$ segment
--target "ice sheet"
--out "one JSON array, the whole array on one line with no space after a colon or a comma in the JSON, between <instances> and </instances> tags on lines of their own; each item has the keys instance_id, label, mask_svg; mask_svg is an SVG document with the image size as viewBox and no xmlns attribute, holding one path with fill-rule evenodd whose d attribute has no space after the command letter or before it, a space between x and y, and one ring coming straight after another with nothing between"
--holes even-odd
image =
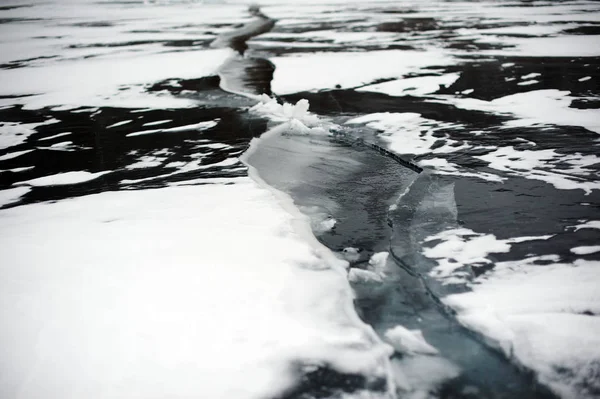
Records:
<instances>
[{"instance_id":1,"label":"ice sheet","mask_svg":"<svg viewBox=\"0 0 600 399\"><path fill-rule=\"evenodd\" d=\"M485 101L471 98L446 98L449 102L463 109L478 110L502 114L512 114L517 118L506 123L507 127L519 127L543 124L573 126L581 126L593 132L600 133L600 109L582 109L570 108L571 103L575 98L570 96L570 92L553 89L545 89L510 95L489 101Z\"/></svg>"},{"instance_id":2,"label":"ice sheet","mask_svg":"<svg viewBox=\"0 0 600 399\"><path fill-rule=\"evenodd\" d=\"M81 398L150 397L262 398L274 396L293 381L297 363L326 364L339 370L386 378L389 349L355 315L343 263L322 247L307 243L308 220L284 211L279 198L245 177L230 185L191 186L139 191L109 192L52 203L36 204L0 211L0 245L3 249L3 261L0 267L0 311L2 315L0 367L3 377L0 387L1 397Z\"/></svg>"},{"instance_id":3,"label":"ice sheet","mask_svg":"<svg viewBox=\"0 0 600 399\"><path fill-rule=\"evenodd\" d=\"M372 83L379 79L399 78L410 73L416 73L425 67L449 65L453 59L441 50L432 49L428 51L390 50L359 52L313 53L284 57L274 57L269 60L274 63L276 68L273 76L272 87L273 92L279 94L286 94L303 91L309 91L323 89L332 89L336 87L347 88L360 86Z\"/></svg>"},{"instance_id":4,"label":"ice sheet","mask_svg":"<svg viewBox=\"0 0 600 399\"><path fill-rule=\"evenodd\" d=\"M596 245L592 246L580 246L572 248L571 247L571 252L575 254L581 255L585 255L592 254L598 252L600 252L600 246Z\"/></svg>"},{"instance_id":5,"label":"ice sheet","mask_svg":"<svg viewBox=\"0 0 600 399\"><path fill-rule=\"evenodd\" d=\"M377 84L365 86L356 90L361 91L368 91L382 93L394 96L410 95L417 96L433 93L439 90L442 85L448 87L459 78L459 74L455 73L440 75L405 78Z\"/></svg>"},{"instance_id":6,"label":"ice sheet","mask_svg":"<svg viewBox=\"0 0 600 399\"><path fill-rule=\"evenodd\" d=\"M483 335L489 342L502 350L508 357L534 371L541 382L547 385L564 398L573 399L594 398L599 387L597 377L600 370L600 336L596 333L600 327L600 319L596 315L600 313L600 294L597 288L597 282L600 277L600 262L579 260L571 264L554 263L542 266L534 264L535 259L531 258L520 261L497 263L495 269L477 279L472 292L448 296L443 301L458 312L458 320L467 327Z\"/></svg>"},{"instance_id":7,"label":"ice sheet","mask_svg":"<svg viewBox=\"0 0 600 399\"><path fill-rule=\"evenodd\" d=\"M127 137L131 137L144 135L158 133L173 133L191 131L200 131L207 130L214 127L218 124L219 120L218 119L213 121L206 121L193 124L162 129L151 129L127 134Z\"/></svg>"},{"instance_id":8,"label":"ice sheet","mask_svg":"<svg viewBox=\"0 0 600 399\"><path fill-rule=\"evenodd\" d=\"M73 172L68 172L56 174L14 183L14 185L45 186L64 185L83 183L89 181L96 179L105 174L110 173L110 171L103 171L94 173L86 171L71 171Z\"/></svg>"},{"instance_id":9,"label":"ice sheet","mask_svg":"<svg viewBox=\"0 0 600 399\"><path fill-rule=\"evenodd\" d=\"M10 103L24 104L25 108L34 109L50 106L56 106L77 108L83 106L106 106L166 108L173 107L189 107L193 105L193 100L179 98L146 92L145 87L157 82L171 78L191 79L214 75L219 67L232 53L227 48L183 52L157 52L153 54L138 55L134 54L122 54L106 59L98 58L70 61L37 67L3 70L0 76L0 95L11 96L29 96L11 99ZM62 78L58 79L48 79L53 76Z\"/></svg>"},{"instance_id":10,"label":"ice sheet","mask_svg":"<svg viewBox=\"0 0 600 399\"><path fill-rule=\"evenodd\" d=\"M19 198L31 190L31 188L27 187L17 187L9 189L0 190L0 207L13 203L19 200Z\"/></svg>"},{"instance_id":11,"label":"ice sheet","mask_svg":"<svg viewBox=\"0 0 600 399\"><path fill-rule=\"evenodd\" d=\"M517 237L505 239L499 239L492 234L481 234L466 228L450 229L426 238L424 244L423 255L436 261L438 265L430 272L431 276L446 282L462 282L466 276L471 275L470 271L465 271L468 267L475 268L493 263L487 256L493 253L506 253L510 251L511 244L529 241L550 239L553 235ZM433 247L427 244L431 242L436 243Z\"/></svg>"},{"instance_id":12,"label":"ice sheet","mask_svg":"<svg viewBox=\"0 0 600 399\"><path fill-rule=\"evenodd\" d=\"M0 122L0 149L7 148L25 142L30 135L36 132L35 127L46 125L58 122L58 120L50 119L40 123L25 123L25 124L17 122Z\"/></svg>"},{"instance_id":13,"label":"ice sheet","mask_svg":"<svg viewBox=\"0 0 600 399\"><path fill-rule=\"evenodd\" d=\"M461 150L463 146L452 146L457 142L449 138L444 139L444 144L432 150L433 144L439 141L439 137L434 136L435 131L452 126L457 127L457 124L444 123L424 118L419 113L391 113L387 112L370 114L348 120L345 124L365 124L370 127L379 131L382 138L389 143L389 148L393 151L399 154L412 154L417 155L431 153L449 153Z\"/></svg>"}]
</instances>

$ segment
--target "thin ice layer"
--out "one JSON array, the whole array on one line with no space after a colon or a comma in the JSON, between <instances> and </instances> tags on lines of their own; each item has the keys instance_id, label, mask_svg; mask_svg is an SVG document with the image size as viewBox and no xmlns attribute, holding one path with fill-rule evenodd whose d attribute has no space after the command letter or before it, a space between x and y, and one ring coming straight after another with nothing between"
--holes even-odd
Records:
<instances>
[{"instance_id":1,"label":"thin ice layer","mask_svg":"<svg viewBox=\"0 0 600 399\"><path fill-rule=\"evenodd\" d=\"M274 396L293 381L297 364L307 363L327 364L342 371L384 377L389 347L381 343L353 312L351 292L341 263L322 247L308 245L303 233L309 232L308 221L286 212L273 194L245 177L230 185L189 186L140 191L110 192L51 203L36 204L0 211L0 247L4 249L0 271L0 309L2 324L0 331L0 398L146 398L150 397L207 398L260 398Z\"/></svg>"}]
</instances>

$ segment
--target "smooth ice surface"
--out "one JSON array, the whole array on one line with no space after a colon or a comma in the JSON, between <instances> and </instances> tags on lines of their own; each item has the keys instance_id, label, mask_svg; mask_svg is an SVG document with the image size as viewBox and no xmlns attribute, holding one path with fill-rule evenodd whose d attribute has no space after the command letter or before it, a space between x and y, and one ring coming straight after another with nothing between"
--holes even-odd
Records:
<instances>
[{"instance_id":1,"label":"smooth ice surface","mask_svg":"<svg viewBox=\"0 0 600 399\"><path fill-rule=\"evenodd\" d=\"M342 371L385 377L389 346L382 344L355 314L343 263L320 245L307 243L308 221L283 209L281 200L245 177L230 185L191 186L139 191L110 192L51 203L36 204L0 211L0 243L4 254L0 268L1 356L0 396L8 398L82 398L149 397L262 398L277 394L295 379L294 363L327 364Z\"/></svg>"},{"instance_id":2,"label":"smooth ice surface","mask_svg":"<svg viewBox=\"0 0 600 399\"><path fill-rule=\"evenodd\" d=\"M458 320L467 327L481 334L515 361L535 371L538 379L565 398L593 398L599 387L597 377L600 372L600 337L598 333L600 326L600 319L589 314L600 314L600 291L596 288L600 275L600 262L579 260L571 264L554 263L544 266L535 265L535 257L520 261L496 263L495 269L475 280L472 292L448 296L443 301L458 312Z\"/></svg>"}]
</instances>

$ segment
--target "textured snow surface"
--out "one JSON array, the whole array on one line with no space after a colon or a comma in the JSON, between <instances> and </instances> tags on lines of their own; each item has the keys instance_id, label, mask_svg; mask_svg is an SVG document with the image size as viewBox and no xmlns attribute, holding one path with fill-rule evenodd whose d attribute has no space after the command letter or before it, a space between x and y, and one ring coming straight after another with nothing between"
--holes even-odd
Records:
<instances>
[{"instance_id":1,"label":"textured snow surface","mask_svg":"<svg viewBox=\"0 0 600 399\"><path fill-rule=\"evenodd\" d=\"M44 186L75 184L86 182L95 179L105 174L110 173L110 171L105 171L93 173L85 171L72 171L38 178L19 182L14 184L17 185Z\"/></svg>"},{"instance_id":2,"label":"textured snow surface","mask_svg":"<svg viewBox=\"0 0 600 399\"><path fill-rule=\"evenodd\" d=\"M512 114L517 118L506 123L506 127L521 127L539 124L560 125L570 126L568 125L582 126L593 132L600 133L600 109L581 109L569 108L574 98L569 96L570 92L552 89L536 90L523 93L514 94L488 101L469 98L453 98L448 100L460 108L498 113Z\"/></svg>"},{"instance_id":3,"label":"textured snow surface","mask_svg":"<svg viewBox=\"0 0 600 399\"><path fill-rule=\"evenodd\" d=\"M427 238L424 242L439 242L432 247L427 247L422 251L426 257L437 260L438 265L429 273L437 278L455 282L460 281L460 277L465 273L460 270L467 266L476 267L492 263L488 255L494 253L505 253L509 252L513 243L550 239L552 235L533 237L516 237L508 239L498 239L492 234L481 234L465 228L447 230Z\"/></svg>"},{"instance_id":4,"label":"textured snow surface","mask_svg":"<svg viewBox=\"0 0 600 399\"><path fill-rule=\"evenodd\" d=\"M554 263L543 267L533 264L537 259L532 258L519 261L497 263L494 270L476 280L471 292L447 296L443 302L458 311L458 319L465 326L479 333L518 363L536 371L539 380L566 398L593 398L599 387L600 357L600 320L592 315L600 314L600 292L597 288L600 277L600 262L579 260L572 264Z\"/></svg>"},{"instance_id":5,"label":"textured snow surface","mask_svg":"<svg viewBox=\"0 0 600 399\"><path fill-rule=\"evenodd\" d=\"M27 68L4 71L0 75L0 95L30 95L19 100L26 108L35 109L44 107L61 105L62 110L69 107L76 108L82 106L107 106L164 108L171 107L188 107L193 105L193 101L160 96L146 92L144 86L173 77L184 78L197 78L215 74L219 66L231 55L230 50L219 49L184 52L163 52L152 55L136 56L136 54L124 55L118 58L68 61L35 68ZM48 76L60 76L62 79L49 79Z\"/></svg>"},{"instance_id":6,"label":"textured snow surface","mask_svg":"<svg viewBox=\"0 0 600 399\"><path fill-rule=\"evenodd\" d=\"M340 260L318 244L310 232L326 235L345 222L322 210L301 209L311 220L301 217L290 201L246 178L185 178L186 173L207 170L216 174L226 168L246 174L238 153L219 153L230 144L199 141L191 156L175 160L178 149L159 142L198 131L198 137L208 136L230 122L213 116L182 123L163 115L142 125L133 111L106 126L108 136L126 131L128 143L142 143L121 169L91 173L83 163L45 172L40 165L62 155L88 161L81 148L82 132L39 128L55 121L19 122L18 112L0 123L1 177L8 182L0 192L0 207L68 191L70 184L103 182L102 175L119 180L111 190L178 176L163 189L112 192L0 210L0 398L272 398L296 381L301 366L325 365L339 371L383 378L392 375L403 398L423 399L461 371L425 340L421 331L398 326L384 330L383 343L356 316L347 279L354 283L357 297L389 283L388 252L375 253L366 264L359 262L363 248L338 246ZM555 230L505 236L463 227L444 230L422 240L423 254L433 265L427 277L473 290L442 299L458 313L458 320L516 363L534 371L540 380L566 399L590 399L600 391L600 315L598 247L593 238L600 226L595 214L599 157L586 147L598 144L587 137L600 132L600 114L595 105L596 59L600 54L596 25L600 22L598 5L587 1L517 3L456 1L262 0L263 11L277 20L276 30L251 40L248 56L263 57L274 63L273 94L355 88L359 97L386 94L395 112L360 113L360 104L334 121L348 130L370 128L392 152L413 157L431 173L511 190L513 181L565 198L585 195L591 212L570 218L564 235L576 233L587 240L556 249L562 253L523 253L518 260L496 262L496 255L511 259L516 244L530 241L533 247L562 237ZM89 0L14 1L23 7L2 9L0 29L0 110L30 109L55 112L91 107L142 108L146 111L196 107L201 99L213 107L211 94L184 89L183 81L216 75L233 54L232 50L208 48L212 39L249 20L242 2L186 0L103 1ZM288 135L325 135L334 124L309 112L308 100L285 104L263 95L249 112L278 124L270 132ZM568 148L532 138L548 130L576 132L578 144ZM574 70L556 79L551 57L573 62ZM432 24L421 29L395 24L414 20ZM339 397L373 399L374 393L365 391ZM495 63L507 70L492 69L488 88L485 66ZM93 149L96 163L102 156L102 146ZM423 105L402 111L402 105L417 102ZM159 143L156 150L142 148L151 141ZM403 356L389 359L393 348Z\"/></svg>"},{"instance_id":7,"label":"textured snow surface","mask_svg":"<svg viewBox=\"0 0 600 399\"><path fill-rule=\"evenodd\" d=\"M415 354L416 353L433 355L438 354L438 350L426 342L420 330L409 330L401 326L397 326L385 332L385 336L390 344L398 351L401 353Z\"/></svg>"},{"instance_id":8,"label":"textured snow surface","mask_svg":"<svg viewBox=\"0 0 600 399\"><path fill-rule=\"evenodd\" d=\"M452 62L452 58L439 50L422 51L388 50L386 51L373 51L361 53L352 52L322 53L315 53L284 57L275 57L270 59L276 66L272 83L272 91L278 94L282 94L323 89L332 89L336 87L348 88L366 85L380 79L398 78L404 75L417 72L426 66L447 65Z\"/></svg>"},{"instance_id":9,"label":"textured snow surface","mask_svg":"<svg viewBox=\"0 0 600 399\"><path fill-rule=\"evenodd\" d=\"M383 377L390 348L379 341L355 315L343 263L322 247L307 244L308 222L298 215L289 214L273 194L244 177L232 185L192 186L128 192L110 192L53 203L36 204L0 211L0 245L3 249L3 261L0 267L0 311L2 316L0 369L1 373L0 396L8 398L81 398L152 397L261 398L276 394L294 380L293 362L312 364L325 362L339 370Z\"/></svg>"},{"instance_id":10,"label":"textured snow surface","mask_svg":"<svg viewBox=\"0 0 600 399\"><path fill-rule=\"evenodd\" d=\"M391 113L387 112L370 114L348 120L346 124L364 124L380 132L381 137L387 142L390 149L400 154L410 154L419 155L429 153L447 153L459 151L462 147L452 146L455 141L448 139L444 144L435 149L430 149L439 138L433 135L438 130L452 125L437 122L423 117L417 113Z\"/></svg>"},{"instance_id":11,"label":"textured snow surface","mask_svg":"<svg viewBox=\"0 0 600 399\"><path fill-rule=\"evenodd\" d=\"M21 197L30 191L30 187L16 187L11 189L1 190L0 193L0 207L6 205L10 204L19 200L20 196Z\"/></svg>"}]
</instances>

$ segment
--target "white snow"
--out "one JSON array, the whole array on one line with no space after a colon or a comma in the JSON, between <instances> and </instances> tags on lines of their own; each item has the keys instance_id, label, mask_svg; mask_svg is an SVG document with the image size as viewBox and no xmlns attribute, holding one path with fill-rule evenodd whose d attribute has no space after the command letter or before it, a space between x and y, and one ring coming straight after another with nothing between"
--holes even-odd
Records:
<instances>
[{"instance_id":1,"label":"white snow","mask_svg":"<svg viewBox=\"0 0 600 399\"><path fill-rule=\"evenodd\" d=\"M303 91L311 91L321 89L333 89L338 85L342 88L348 88L370 84L378 79L399 78L410 73L416 73L426 66L443 66L451 63L452 59L440 50L433 49L428 51L396 50L387 50L363 52L354 52L314 53L270 58L276 67L272 82L272 89L275 94L286 94Z\"/></svg>"},{"instance_id":2,"label":"white snow","mask_svg":"<svg viewBox=\"0 0 600 399\"><path fill-rule=\"evenodd\" d=\"M70 135L73 133L71 132L62 132L64 133L59 133L55 135L50 136L48 137L40 138L39 141L42 141L49 140Z\"/></svg>"},{"instance_id":3,"label":"white snow","mask_svg":"<svg viewBox=\"0 0 600 399\"><path fill-rule=\"evenodd\" d=\"M20 156L33 151L34 150L22 150L24 151L20 151L10 152L2 156L0 156L0 161L2 161L16 158Z\"/></svg>"},{"instance_id":4,"label":"white snow","mask_svg":"<svg viewBox=\"0 0 600 399\"><path fill-rule=\"evenodd\" d=\"M25 167L21 167L13 168L5 170L0 170L0 172L7 171L17 173L33 169L36 167L34 166L27 166Z\"/></svg>"},{"instance_id":5,"label":"white snow","mask_svg":"<svg viewBox=\"0 0 600 399\"><path fill-rule=\"evenodd\" d=\"M215 74L218 68L232 53L228 49L211 49L185 52L158 52L154 54L124 54L107 59L99 58L69 61L45 66L4 70L0 76L0 95L34 95L9 100L13 103L23 104L28 109L36 109L48 106L57 106L77 108L83 106L116 106L134 108L146 107L163 108L189 107L194 104L192 100L171 97L146 92L144 86L173 77L185 79L198 78ZM60 76L60 79L49 79L48 76Z\"/></svg>"},{"instance_id":6,"label":"white snow","mask_svg":"<svg viewBox=\"0 0 600 399\"><path fill-rule=\"evenodd\" d=\"M498 347L511 359L535 372L540 382L547 385L562 397L570 399L583 399L596 397L593 392L598 389L597 375L600 371L600 337L598 333L600 326L600 319L586 313L600 314L600 292L596 287L600 277L600 262L578 260L572 264L556 263L544 266L534 265L534 259L525 259L521 261L496 263L494 270L481 276L472 287L473 291L446 297L443 301L458 312L458 320L467 327L481 334L492 344Z\"/></svg>"},{"instance_id":7,"label":"white snow","mask_svg":"<svg viewBox=\"0 0 600 399\"><path fill-rule=\"evenodd\" d=\"M518 83L517 84L517 85L522 86L526 86L533 85L539 83L539 81L534 79L532 80L523 81Z\"/></svg>"},{"instance_id":8,"label":"white snow","mask_svg":"<svg viewBox=\"0 0 600 399\"><path fill-rule=\"evenodd\" d=\"M439 350L427 343L420 330L409 330L402 326L399 325L386 331L384 335L388 342L399 352L405 354L418 354L437 355Z\"/></svg>"},{"instance_id":9,"label":"white snow","mask_svg":"<svg viewBox=\"0 0 600 399\"><path fill-rule=\"evenodd\" d=\"M30 135L36 132L35 128L41 126L55 123L60 121L54 119L49 119L40 123L29 123L25 124L17 122L0 122L0 149L7 148L25 142Z\"/></svg>"},{"instance_id":10,"label":"white snow","mask_svg":"<svg viewBox=\"0 0 600 399\"><path fill-rule=\"evenodd\" d=\"M480 50L480 54L486 55L503 56L549 57L593 57L600 56L600 50L597 45L600 39L600 35L562 35L564 36L526 38L522 38L499 36L497 37L487 36L481 40L487 43L495 43L507 46L514 46L503 49ZM565 18L571 19L571 15Z\"/></svg>"},{"instance_id":11,"label":"white snow","mask_svg":"<svg viewBox=\"0 0 600 399\"><path fill-rule=\"evenodd\" d=\"M16 187L11 189L0 190L0 207L10 204L17 201L24 195L32 189L28 187Z\"/></svg>"},{"instance_id":12,"label":"white snow","mask_svg":"<svg viewBox=\"0 0 600 399\"><path fill-rule=\"evenodd\" d=\"M437 96L461 108L504 114L513 114L517 119L506 122L506 127L521 127L541 124L575 126L581 126L593 132L600 133L600 109L581 109L569 108L574 97L569 96L570 92L551 89L545 89L510 95L489 101L480 100L471 98L454 98Z\"/></svg>"},{"instance_id":13,"label":"white snow","mask_svg":"<svg viewBox=\"0 0 600 399\"><path fill-rule=\"evenodd\" d=\"M359 248L349 247L347 247L342 250L342 255L347 261L351 262L355 262L359 260L360 258Z\"/></svg>"},{"instance_id":14,"label":"white snow","mask_svg":"<svg viewBox=\"0 0 600 399\"><path fill-rule=\"evenodd\" d=\"M82 183L93 180L105 174L110 173L110 171L103 171L94 173L86 171L71 171L42 177L20 182L14 183L14 185L43 186L65 185Z\"/></svg>"},{"instance_id":15,"label":"white snow","mask_svg":"<svg viewBox=\"0 0 600 399\"><path fill-rule=\"evenodd\" d=\"M600 245L595 245L591 246L582 246L571 248L571 252L575 254L582 255L592 254L593 253L600 252Z\"/></svg>"},{"instance_id":16,"label":"white snow","mask_svg":"<svg viewBox=\"0 0 600 399\"><path fill-rule=\"evenodd\" d=\"M399 79L388 82L380 83L372 85L367 85L356 90L359 91L366 91L382 93L394 96L408 95L417 96L433 93L440 89L441 84L447 87L453 84L460 76L458 73L451 73L437 76L427 76Z\"/></svg>"},{"instance_id":17,"label":"white snow","mask_svg":"<svg viewBox=\"0 0 600 399\"><path fill-rule=\"evenodd\" d=\"M315 240L307 242L310 232L307 219L285 211L280 198L244 177L229 185L189 186L139 191L109 192L52 203L34 204L0 212L0 245L3 249L3 261L0 266L0 310L3 319L0 397L82 398L149 397L260 398L276 396L296 378L295 363L328 364L339 370L386 378L389 350L355 314L343 264Z\"/></svg>"},{"instance_id":18,"label":"white snow","mask_svg":"<svg viewBox=\"0 0 600 399\"><path fill-rule=\"evenodd\" d=\"M588 195L594 190L600 189L600 182L588 178L593 175L593 171L590 167L600 162L600 158L594 155L570 154L560 154L553 150L527 150L517 151L511 146L497 148L498 149L485 155L475 157L490 163L488 167L516 176L521 176L528 179L539 180L551 184L556 188L566 190L581 189ZM567 166L559 169L554 168L557 163L562 163Z\"/></svg>"},{"instance_id":19,"label":"white snow","mask_svg":"<svg viewBox=\"0 0 600 399\"><path fill-rule=\"evenodd\" d=\"M493 263L487 256L493 253L506 253L510 251L512 244L528 241L549 239L553 235L518 237L503 239L498 239L495 235L478 233L466 228L457 228L443 231L439 233L425 238L424 243L440 240L437 244L431 247L424 247L423 255L436 261L438 265L431 270L430 275L443 281L450 282L460 282L466 276L470 275L470 271L464 269L468 267L476 267Z\"/></svg>"},{"instance_id":20,"label":"white snow","mask_svg":"<svg viewBox=\"0 0 600 399\"><path fill-rule=\"evenodd\" d=\"M299 100L295 105L288 103L279 104L276 100L263 94L260 98L260 102L251 108L250 112L265 116L274 122L280 123L277 126L269 130L269 134L300 135L323 135L328 133L329 125L323 121L317 116L308 111L310 106L308 100L304 99Z\"/></svg>"},{"instance_id":21,"label":"white snow","mask_svg":"<svg viewBox=\"0 0 600 399\"><path fill-rule=\"evenodd\" d=\"M127 134L126 137L131 137L144 135L158 133L173 133L191 131L200 131L207 130L214 127L219 123L219 118L214 120L201 122L193 124L164 129L157 129L145 130L137 132Z\"/></svg>"},{"instance_id":22,"label":"white snow","mask_svg":"<svg viewBox=\"0 0 600 399\"><path fill-rule=\"evenodd\" d=\"M126 166L126 169L140 169L153 167L160 166L164 162L166 158L162 157L152 156L142 156L135 162Z\"/></svg>"},{"instance_id":23,"label":"white snow","mask_svg":"<svg viewBox=\"0 0 600 399\"><path fill-rule=\"evenodd\" d=\"M574 226L572 226L576 229L574 230L577 231L581 229L600 229L600 220L592 220L588 221L585 221L584 223Z\"/></svg>"},{"instance_id":24,"label":"white snow","mask_svg":"<svg viewBox=\"0 0 600 399\"><path fill-rule=\"evenodd\" d=\"M169 119L166 120L162 120L145 123L144 122L143 126L151 126L163 124L168 123L173 121Z\"/></svg>"},{"instance_id":25,"label":"white snow","mask_svg":"<svg viewBox=\"0 0 600 399\"><path fill-rule=\"evenodd\" d=\"M117 122L106 127L107 129L116 127L124 125L132 122L134 120L122 120L124 121Z\"/></svg>"},{"instance_id":26,"label":"white snow","mask_svg":"<svg viewBox=\"0 0 600 399\"><path fill-rule=\"evenodd\" d=\"M447 138L443 139L445 144L435 149L431 149L432 145L441 139L432 135L437 130L453 126L458 127L457 125L435 121L423 117L417 113L374 113L355 118L347 121L346 124L365 124L369 127L381 131L380 136L389 143L389 149L399 154L412 154L416 155L430 153L449 153L461 150L463 147L450 146L457 141Z\"/></svg>"}]
</instances>

